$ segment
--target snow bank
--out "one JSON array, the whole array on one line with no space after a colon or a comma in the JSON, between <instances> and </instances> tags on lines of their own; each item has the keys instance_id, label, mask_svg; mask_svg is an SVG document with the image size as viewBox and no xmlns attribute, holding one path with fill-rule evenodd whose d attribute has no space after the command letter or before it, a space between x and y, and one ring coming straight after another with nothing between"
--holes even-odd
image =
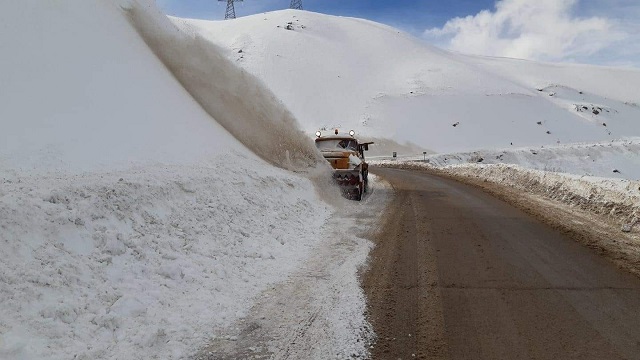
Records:
<instances>
[{"instance_id":1,"label":"snow bank","mask_svg":"<svg viewBox=\"0 0 640 360\"><path fill-rule=\"evenodd\" d=\"M471 152L440 154L430 154L425 157L421 154L400 157L399 161L421 161L425 159L432 165L439 167L451 165L470 163L495 164L509 164L518 165L526 168L561 173L566 173L584 176L594 176L604 178L619 178L629 180L640 180L640 138L631 138L626 140L598 143L571 144L543 147L505 148L480 150ZM389 153L385 156L379 156L374 158L376 162L389 162L392 158Z\"/></svg>"},{"instance_id":2,"label":"snow bank","mask_svg":"<svg viewBox=\"0 0 640 360\"><path fill-rule=\"evenodd\" d=\"M316 196L309 181L282 171L261 166L261 161L237 156L203 166L161 166L109 173L66 176L3 176L0 191L0 304L0 359L62 359L151 358L174 359L186 357L212 337L215 330L228 325L246 313L252 304L251 299L272 284L281 281L307 257L309 251L322 237L322 228L331 212Z\"/></svg>"},{"instance_id":3,"label":"snow bank","mask_svg":"<svg viewBox=\"0 0 640 360\"><path fill-rule=\"evenodd\" d=\"M610 179L549 172L528 169L515 165L452 165L442 170L461 176L480 178L542 196L600 215L605 215L621 225L632 222L634 218L640 217L640 181L633 181L621 179Z\"/></svg>"}]
</instances>

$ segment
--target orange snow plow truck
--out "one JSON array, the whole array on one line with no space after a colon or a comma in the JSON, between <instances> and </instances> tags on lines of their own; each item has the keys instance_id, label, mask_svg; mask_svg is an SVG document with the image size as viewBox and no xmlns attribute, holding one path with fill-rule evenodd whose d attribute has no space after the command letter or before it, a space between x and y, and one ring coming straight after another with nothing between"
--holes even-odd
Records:
<instances>
[{"instance_id":1,"label":"orange snow plow truck","mask_svg":"<svg viewBox=\"0 0 640 360\"><path fill-rule=\"evenodd\" d=\"M321 131L316 132L315 144L326 160L330 163L334 170L333 178L342 190L343 194L349 198L360 201L367 190L368 180L368 165L365 161L364 153L373 142L361 143L355 138L355 133L352 129L348 135L340 134L337 128L333 134L323 135Z\"/></svg>"}]
</instances>

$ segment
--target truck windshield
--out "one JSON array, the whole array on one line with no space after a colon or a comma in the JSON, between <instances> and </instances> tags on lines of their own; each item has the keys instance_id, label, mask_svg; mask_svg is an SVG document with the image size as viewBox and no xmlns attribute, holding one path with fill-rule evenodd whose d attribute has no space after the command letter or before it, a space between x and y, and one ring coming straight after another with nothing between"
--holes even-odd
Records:
<instances>
[{"instance_id":1,"label":"truck windshield","mask_svg":"<svg viewBox=\"0 0 640 360\"><path fill-rule=\"evenodd\" d=\"M358 151L357 146L357 141L348 139L329 139L325 140L316 141L316 145L318 149L323 150L341 150L345 149L354 151Z\"/></svg>"}]
</instances>

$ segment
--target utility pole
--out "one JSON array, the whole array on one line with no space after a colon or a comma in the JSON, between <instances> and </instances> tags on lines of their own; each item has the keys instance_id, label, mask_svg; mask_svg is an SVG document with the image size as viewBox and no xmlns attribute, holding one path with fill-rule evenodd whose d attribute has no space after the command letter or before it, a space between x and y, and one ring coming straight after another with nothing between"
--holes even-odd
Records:
<instances>
[{"instance_id":1,"label":"utility pole","mask_svg":"<svg viewBox=\"0 0 640 360\"><path fill-rule=\"evenodd\" d=\"M225 20L230 19L235 19L236 17L234 5L234 2L240 1L244 1L242 0L226 0L227 2L227 6L225 14ZM220 1L226 1L224 0L217 0Z\"/></svg>"},{"instance_id":2,"label":"utility pole","mask_svg":"<svg viewBox=\"0 0 640 360\"><path fill-rule=\"evenodd\" d=\"M292 9L303 10L302 4L302 0L291 0L290 7Z\"/></svg>"}]
</instances>

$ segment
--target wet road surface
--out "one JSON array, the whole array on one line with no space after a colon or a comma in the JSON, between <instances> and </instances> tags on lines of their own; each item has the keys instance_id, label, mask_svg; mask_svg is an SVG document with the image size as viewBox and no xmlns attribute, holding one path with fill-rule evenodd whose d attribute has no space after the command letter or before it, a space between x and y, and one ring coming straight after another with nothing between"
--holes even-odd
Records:
<instances>
[{"instance_id":1,"label":"wet road surface","mask_svg":"<svg viewBox=\"0 0 640 360\"><path fill-rule=\"evenodd\" d=\"M387 210L371 256L371 267L362 281L368 299L370 319L379 338L372 352L376 359L640 359L640 279L628 274L590 250L536 220L525 213L475 188L415 170L375 169L375 173L391 183L397 193Z\"/></svg>"}]
</instances>

